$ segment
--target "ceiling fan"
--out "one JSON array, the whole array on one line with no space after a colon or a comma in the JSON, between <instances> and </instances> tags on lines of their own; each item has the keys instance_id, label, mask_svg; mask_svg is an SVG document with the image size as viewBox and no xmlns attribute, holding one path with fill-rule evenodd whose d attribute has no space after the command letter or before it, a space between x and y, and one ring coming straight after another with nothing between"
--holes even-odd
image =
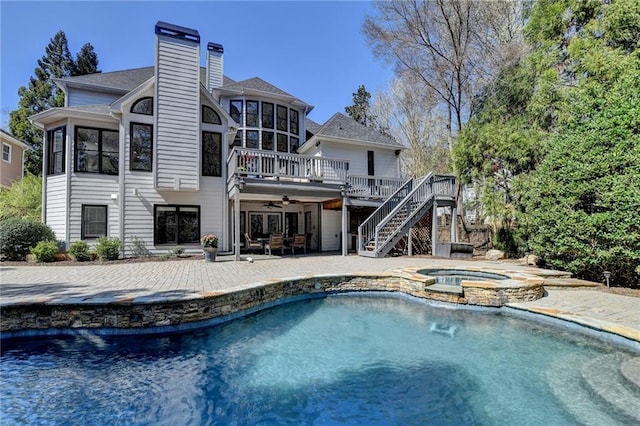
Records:
<instances>
[{"instance_id":1,"label":"ceiling fan","mask_svg":"<svg viewBox=\"0 0 640 426\"><path fill-rule=\"evenodd\" d=\"M271 209L272 208L282 208L282 205L277 204L272 201L268 201L270 202L264 204L264 206Z\"/></svg>"}]
</instances>

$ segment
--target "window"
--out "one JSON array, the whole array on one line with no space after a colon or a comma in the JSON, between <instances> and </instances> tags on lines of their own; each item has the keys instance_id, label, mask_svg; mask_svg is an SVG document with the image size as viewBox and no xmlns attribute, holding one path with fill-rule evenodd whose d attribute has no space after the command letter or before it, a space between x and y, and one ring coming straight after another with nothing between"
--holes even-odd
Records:
<instances>
[{"instance_id":1,"label":"window","mask_svg":"<svg viewBox=\"0 0 640 426\"><path fill-rule=\"evenodd\" d=\"M258 149L258 136L259 134L257 130L247 130L246 133L246 148Z\"/></svg>"},{"instance_id":2,"label":"window","mask_svg":"<svg viewBox=\"0 0 640 426\"><path fill-rule=\"evenodd\" d=\"M131 109L131 113L146 115L153 115L153 97L145 97L138 100L132 105Z\"/></svg>"},{"instance_id":3,"label":"window","mask_svg":"<svg viewBox=\"0 0 640 426\"><path fill-rule=\"evenodd\" d=\"M287 114L287 107L278 105L277 108L277 130L283 131L287 131L287 123L288 119Z\"/></svg>"},{"instance_id":4,"label":"window","mask_svg":"<svg viewBox=\"0 0 640 426\"><path fill-rule=\"evenodd\" d=\"M264 131L262 133L262 148L263 150L272 151L274 150L274 132Z\"/></svg>"},{"instance_id":5,"label":"window","mask_svg":"<svg viewBox=\"0 0 640 426\"><path fill-rule=\"evenodd\" d=\"M233 142L232 147L242 147L242 143L244 131L239 130L236 134Z\"/></svg>"},{"instance_id":6,"label":"window","mask_svg":"<svg viewBox=\"0 0 640 426\"><path fill-rule=\"evenodd\" d=\"M367 162L368 174L369 176L373 176L375 175L374 162L374 151L367 151Z\"/></svg>"},{"instance_id":7,"label":"window","mask_svg":"<svg viewBox=\"0 0 640 426\"><path fill-rule=\"evenodd\" d=\"M222 176L222 133L204 132L202 134L202 176Z\"/></svg>"},{"instance_id":8,"label":"window","mask_svg":"<svg viewBox=\"0 0 640 426\"><path fill-rule=\"evenodd\" d=\"M258 127L259 123L258 118L259 118L258 109L258 101L246 101L246 127Z\"/></svg>"},{"instance_id":9,"label":"window","mask_svg":"<svg viewBox=\"0 0 640 426\"><path fill-rule=\"evenodd\" d=\"M200 206L154 205L154 244L170 244L199 243L200 233Z\"/></svg>"},{"instance_id":10,"label":"window","mask_svg":"<svg viewBox=\"0 0 640 426\"><path fill-rule=\"evenodd\" d=\"M290 124L290 133L295 134L299 134L299 114L297 110L290 109L290 118L289 116Z\"/></svg>"},{"instance_id":11,"label":"window","mask_svg":"<svg viewBox=\"0 0 640 426\"><path fill-rule=\"evenodd\" d=\"M2 160L8 163L12 162L11 161L11 145L4 143L2 145Z\"/></svg>"},{"instance_id":12,"label":"window","mask_svg":"<svg viewBox=\"0 0 640 426\"><path fill-rule=\"evenodd\" d=\"M152 171L153 155L153 126L149 124L131 123L130 140L131 138L130 149L130 171Z\"/></svg>"},{"instance_id":13,"label":"window","mask_svg":"<svg viewBox=\"0 0 640 426\"><path fill-rule=\"evenodd\" d=\"M118 175L119 165L119 136L118 131L104 129L77 127L75 138L75 172L82 172L108 174Z\"/></svg>"},{"instance_id":14,"label":"window","mask_svg":"<svg viewBox=\"0 0 640 426\"><path fill-rule=\"evenodd\" d=\"M221 125L221 119L217 112L215 111L211 108L203 104L202 109L202 122L205 123L217 125Z\"/></svg>"},{"instance_id":15,"label":"window","mask_svg":"<svg viewBox=\"0 0 640 426\"><path fill-rule=\"evenodd\" d=\"M296 153L299 146L299 139L294 137L291 137L290 140L290 152L292 153Z\"/></svg>"},{"instance_id":16,"label":"window","mask_svg":"<svg viewBox=\"0 0 640 426\"><path fill-rule=\"evenodd\" d=\"M288 139L287 135L283 134L278 134L277 137L277 151L280 152L288 152Z\"/></svg>"},{"instance_id":17,"label":"window","mask_svg":"<svg viewBox=\"0 0 640 426\"><path fill-rule=\"evenodd\" d=\"M61 174L65 172L65 153L66 126L47 131L48 159L47 170L49 175Z\"/></svg>"},{"instance_id":18,"label":"window","mask_svg":"<svg viewBox=\"0 0 640 426\"><path fill-rule=\"evenodd\" d=\"M241 126L243 126L242 113L243 101L241 100L231 100L230 103L230 114L233 120Z\"/></svg>"},{"instance_id":19,"label":"window","mask_svg":"<svg viewBox=\"0 0 640 426\"><path fill-rule=\"evenodd\" d=\"M82 205L82 212L81 235L81 239L90 238L99 238L107 235L107 205Z\"/></svg>"},{"instance_id":20,"label":"window","mask_svg":"<svg viewBox=\"0 0 640 426\"><path fill-rule=\"evenodd\" d=\"M274 103L262 102L262 127L267 128L274 129Z\"/></svg>"}]
</instances>

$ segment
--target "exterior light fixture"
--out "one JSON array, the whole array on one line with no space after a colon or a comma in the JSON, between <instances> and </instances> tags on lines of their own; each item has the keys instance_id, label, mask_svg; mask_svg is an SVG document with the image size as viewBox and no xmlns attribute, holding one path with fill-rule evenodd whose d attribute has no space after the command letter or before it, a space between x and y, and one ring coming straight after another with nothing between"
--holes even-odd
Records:
<instances>
[{"instance_id":1,"label":"exterior light fixture","mask_svg":"<svg viewBox=\"0 0 640 426\"><path fill-rule=\"evenodd\" d=\"M290 201L288 197L289 196L284 195L282 199L282 204L286 206L287 205L289 205Z\"/></svg>"},{"instance_id":2,"label":"exterior light fixture","mask_svg":"<svg viewBox=\"0 0 640 426\"><path fill-rule=\"evenodd\" d=\"M603 274L606 281L607 286L609 289L610 285L610 280L611 272L607 271L604 271Z\"/></svg>"}]
</instances>

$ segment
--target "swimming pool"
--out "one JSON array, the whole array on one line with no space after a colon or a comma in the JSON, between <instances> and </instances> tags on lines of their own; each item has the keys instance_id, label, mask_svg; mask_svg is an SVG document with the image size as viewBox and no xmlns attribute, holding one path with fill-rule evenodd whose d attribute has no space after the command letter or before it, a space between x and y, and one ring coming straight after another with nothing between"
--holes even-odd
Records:
<instances>
[{"instance_id":1,"label":"swimming pool","mask_svg":"<svg viewBox=\"0 0 640 426\"><path fill-rule=\"evenodd\" d=\"M623 424L630 419L598 399L584 382L584 366L603 357L614 358L606 364L621 364L634 357L629 353L583 336L491 311L447 309L406 297L341 295L286 304L204 330L162 336L105 337L92 335L3 341L0 368L3 392L0 416L6 424L118 424L135 425L158 424L445 424L552 424L557 425L606 421L608 425ZM572 382L581 390L566 392Z\"/></svg>"}]
</instances>

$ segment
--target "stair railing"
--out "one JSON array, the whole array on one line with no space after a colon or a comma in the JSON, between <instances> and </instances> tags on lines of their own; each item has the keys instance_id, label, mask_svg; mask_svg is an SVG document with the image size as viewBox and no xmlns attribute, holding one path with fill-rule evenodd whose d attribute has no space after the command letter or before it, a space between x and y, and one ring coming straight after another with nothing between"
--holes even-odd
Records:
<instances>
[{"instance_id":1,"label":"stair railing","mask_svg":"<svg viewBox=\"0 0 640 426\"><path fill-rule=\"evenodd\" d=\"M402 185L382 204L358 227L358 251L364 250L365 244L372 239L375 234L375 225L389 214L397 205L402 200L411 192L414 183L414 179L409 179Z\"/></svg>"},{"instance_id":2,"label":"stair railing","mask_svg":"<svg viewBox=\"0 0 640 426\"><path fill-rule=\"evenodd\" d=\"M413 218L416 213L423 208L428 201L435 196L455 197L455 177L447 175L436 175L430 173L421 179L407 195L401 200L393 204L396 204L387 215L381 218L372 216L364 223L368 223L370 218L375 224L374 231L369 234L364 234L364 240L360 235L360 227L359 230L359 239L362 245L361 249L365 250L364 243L371 241L374 243L373 252L376 253L392 240L396 234L406 226ZM402 222L399 224L393 224L393 229L383 234L383 230L387 227L391 227L390 222L401 215Z\"/></svg>"}]
</instances>

